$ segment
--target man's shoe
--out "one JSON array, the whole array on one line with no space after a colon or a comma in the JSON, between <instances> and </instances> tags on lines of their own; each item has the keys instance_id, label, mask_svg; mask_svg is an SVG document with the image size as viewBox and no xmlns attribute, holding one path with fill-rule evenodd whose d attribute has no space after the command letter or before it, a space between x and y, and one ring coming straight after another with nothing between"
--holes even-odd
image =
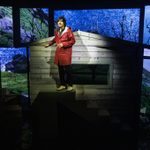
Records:
<instances>
[{"instance_id":1,"label":"man's shoe","mask_svg":"<svg viewBox=\"0 0 150 150\"><path fill-rule=\"evenodd\" d=\"M72 91L73 89L73 87L72 86L68 86L67 89L67 91Z\"/></svg>"},{"instance_id":2,"label":"man's shoe","mask_svg":"<svg viewBox=\"0 0 150 150\"><path fill-rule=\"evenodd\" d=\"M58 88L57 87L57 91L60 91L66 89L66 87L62 85Z\"/></svg>"}]
</instances>

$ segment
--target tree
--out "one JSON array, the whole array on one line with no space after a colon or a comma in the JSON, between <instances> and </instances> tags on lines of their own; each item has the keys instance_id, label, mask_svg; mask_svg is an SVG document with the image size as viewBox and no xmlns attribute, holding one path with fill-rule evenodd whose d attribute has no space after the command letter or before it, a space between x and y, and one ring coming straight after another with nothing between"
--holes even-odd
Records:
<instances>
[{"instance_id":1,"label":"tree","mask_svg":"<svg viewBox=\"0 0 150 150\"><path fill-rule=\"evenodd\" d=\"M6 65L5 63L6 71L10 71L16 73L27 73L27 60L26 56L19 54L18 54L14 56L12 62L8 62Z\"/></svg>"}]
</instances>

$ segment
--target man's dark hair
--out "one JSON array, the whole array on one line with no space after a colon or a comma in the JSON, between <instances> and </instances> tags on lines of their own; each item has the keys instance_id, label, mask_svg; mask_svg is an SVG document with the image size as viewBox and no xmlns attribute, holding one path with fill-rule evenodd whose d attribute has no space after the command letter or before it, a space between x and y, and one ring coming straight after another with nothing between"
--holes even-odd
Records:
<instances>
[{"instance_id":1,"label":"man's dark hair","mask_svg":"<svg viewBox=\"0 0 150 150\"><path fill-rule=\"evenodd\" d=\"M58 22L60 20L62 20L64 24L65 27L66 25L66 20L64 16L60 16L57 21Z\"/></svg>"}]
</instances>

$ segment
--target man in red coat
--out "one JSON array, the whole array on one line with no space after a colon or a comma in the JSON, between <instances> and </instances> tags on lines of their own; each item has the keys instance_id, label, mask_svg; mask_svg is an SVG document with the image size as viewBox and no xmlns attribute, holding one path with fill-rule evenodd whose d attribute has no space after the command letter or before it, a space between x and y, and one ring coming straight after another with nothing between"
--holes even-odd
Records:
<instances>
[{"instance_id":1,"label":"man in red coat","mask_svg":"<svg viewBox=\"0 0 150 150\"><path fill-rule=\"evenodd\" d=\"M57 88L58 91L63 90L67 88L67 91L69 91L73 90L72 83L71 65L72 61L72 47L75 43L75 40L74 35L71 29L71 28L66 26L66 19L63 17L59 17L57 22L58 28L55 32L55 36L53 40L48 43L49 44L44 47L47 47L53 45L55 42L56 44L56 48L54 62L58 67L60 80L60 84L61 84L59 88Z\"/></svg>"}]
</instances>

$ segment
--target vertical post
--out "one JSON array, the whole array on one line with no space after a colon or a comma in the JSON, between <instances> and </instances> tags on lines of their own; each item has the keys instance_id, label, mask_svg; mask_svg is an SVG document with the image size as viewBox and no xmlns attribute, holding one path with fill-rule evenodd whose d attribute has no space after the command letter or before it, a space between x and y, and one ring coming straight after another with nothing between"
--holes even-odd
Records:
<instances>
[{"instance_id":1,"label":"vertical post","mask_svg":"<svg viewBox=\"0 0 150 150\"><path fill-rule=\"evenodd\" d=\"M143 42L143 35L144 31L143 33L144 25L144 15L145 11L144 4L143 4L140 9L140 18L139 35L139 44L137 56L138 65L135 67L139 67L135 70L139 70L138 71L136 74L137 78L136 79L136 85L135 89L136 94L135 109L134 107L135 117L134 121L135 129L135 138L136 146L138 142L139 126L140 120L140 116L141 100L141 91L142 79L143 63L143 53L144 49ZM137 145L136 148L137 150Z\"/></svg>"},{"instance_id":2,"label":"vertical post","mask_svg":"<svg viewBox=\"0 0 150 150\"><path fill-rule=\"evenodd\" d=\"M49 8L49 23L48 21L49 25L49 36L53 36L54 34L54 9L53 8Z\"/></svg>"},{"instance_id":3,"label":"vertical post","mask_svg":"<svg viewBox=\"0 0 150 150\"><path fill-rule=\"evenodd\" d=\"M20 34L20 11L18 7L16 6L14 6L13 9L13 32L14 30L13 34L14 32L13 37L14 43L14 47L19 47L20 45L20 39L21 41Z\"/></svg>"}]
</instances>

